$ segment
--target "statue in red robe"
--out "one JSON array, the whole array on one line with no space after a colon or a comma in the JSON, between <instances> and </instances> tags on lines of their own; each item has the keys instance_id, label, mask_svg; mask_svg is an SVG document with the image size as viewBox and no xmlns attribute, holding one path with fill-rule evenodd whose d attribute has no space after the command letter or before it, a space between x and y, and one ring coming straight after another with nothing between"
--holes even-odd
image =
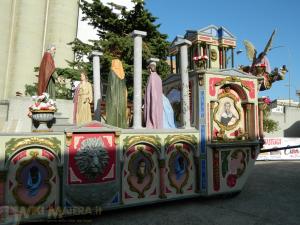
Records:
<instances>
[{"instance_id":1,"label":"statue in red robe","mask_svg":"<svg viewBox=\"0 0 300 225\"><path fill-rule=\"evenodd\" d=\"M55 99L55 78L56 76L54 59L53 58L56 50L55 46L51 46L44 54L44 55L40 64L39 70L37 94L40 96L43 92L47 92L49 94L50 98Z\"/></svg>"}]
</instances>

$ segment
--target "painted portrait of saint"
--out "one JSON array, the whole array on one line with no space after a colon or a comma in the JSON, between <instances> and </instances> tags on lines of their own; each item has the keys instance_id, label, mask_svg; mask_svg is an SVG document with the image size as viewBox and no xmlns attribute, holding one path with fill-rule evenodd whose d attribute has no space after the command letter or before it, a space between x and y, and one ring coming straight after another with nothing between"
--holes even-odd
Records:
<instances>
[{"instance_id":1,"label":"painted portrait of saint","mask_svg":"<svg viewBox=\"0 0 300 225\"><path fill-rule=\"evenodd\" d=\"M153 188L154 182L153 184L153 179L157 170L154 168L155 166L152 156L147 150L148 148L149 150L152 148L145 145L141 145L137 147L136 146L136 151L132 154L128 162L128 171L129 173L127 177L127 181L129 188L130 192L135 192L138 194L138 198L144 198L145 196L145 192Z\"/></svg>"},{"instance_id":2,"label":"painted portrait of saint","mask_svg":"<svg viewBox=\"0 0 300 225\"><path fill-rule=\"evenodd\" d=\"M227 126L235 123L238 118L237 117L234 113L232 109L233 108L231 102L227 101L224 103L223 110L223 111L220 116L220 120L221 124L224 124L222 125Z\"/></svg>"},{"instance_id":3,"label":"painted portrait of saint","mask_svg":"<svg viewBox=\"0 0 300 225\"><path fill-rule=\"evenodd\" d=\"M146 162L144 159L141 159L138 163L136 177L137 175L138 180L137 178L137 183L140 184L142 184L144 180L144 179L147 175L148 174Z\"/></svg>"},{"instance_id":4,"label":"painted portrait of saint","mask_svg":"<svg viewBox=\"0 0 300 225\"><path fill-rule=\"evenodd\" d=\"M26 187L28 191L28 195L32 197L37 195L40 187L42 184L42 175L37 166L34 166L29 169L26 185Z\"/></svg>"},{"instance_id":5,"label":"painted portrait of saint","mask_svg":"<svg viewBox=\"0 0 300 225\"><path fill-rule=\"evenodd\" d=\"M191 162L189 158L188 153L187 147L183 147L183 145L176 145L178 146L174 146L173 151L169 153L168 168L168 173L169 185L173 188L175 189L176 193L183 193L184 189L187 185L190 176L191 170Z\"/></svg>"},{"instance_id":6,"label":"painted portrait of saint","mask_svg":"<svg viewBox=\"0 0 300 225\"><path fill-rule=\"evenodd\" d=\"M180 155L179 154L176 158L175 163L175 168L176 180L180 180L183 175L185 174L186 170L186 163L187 163L184 157Z\"/></svg>"}]
</instances>

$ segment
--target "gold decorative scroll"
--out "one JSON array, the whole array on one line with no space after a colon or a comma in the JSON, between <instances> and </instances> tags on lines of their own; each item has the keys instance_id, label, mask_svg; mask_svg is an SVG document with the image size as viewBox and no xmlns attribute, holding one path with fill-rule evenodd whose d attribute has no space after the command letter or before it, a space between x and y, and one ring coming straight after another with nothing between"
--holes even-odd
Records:
<instances>
[{"instance_id":1,"label":"gold decorative scroll","mask_svg":"<svg viewBox=\"0 0 300 225\"><path fill-rule=\"evenodd\" d=\"M6 152L6 158L8 157L17 150L28 147L28 146L37 145L43 146L48 148L58 153L60 152L60 144L61 144L60 140L54 137L49 138L29 137L27 138L13 138L8 141L5 146Z\"/></svg>"},{"instance_id":2,"label":"gold decorative scroll","mask_svg":"<svg viewBox=\"0 0 300 225\"><path fill-rule=\"evenodd\" d=\"M149 136L137 135L135 136L129 136L124 139L124 142L123 147L124 151L128 150L131 147L137 144L142 144L140 143L149 144L151 145L160 151L161 147L161 139L158 135L154 136L154 135Z\"/></svg>"},{"instance_id":3,"label":"gold decorative scroll","mask_svg":"<svg viewBox=\"0 0 300 225\"><path fill-rule=\"evenodd\" d=\"M228 77L227 77L223 79L219 82L216 83L215 86L220 86L226 84L226 82L240 83L242 87L247 89L249 92L251 88L246 84L245 84L244 80L241 79L236 76L230 76Z\"/></svg>"},{"instance_id":4,"label":"gold decorative scroll","mask_svg":"<svg viewBox=\"0 0 300 225\"><path fill-rule=\"evenodd\" d=\"M188 143L195 148L193 149L196 150L198 145L198 143L197 139L195 135L168 135L166 139L165 140L165 149L168 149L169 146L176 143L181 142L181 143L184 142Z\"/></svg>"}]
</instances>

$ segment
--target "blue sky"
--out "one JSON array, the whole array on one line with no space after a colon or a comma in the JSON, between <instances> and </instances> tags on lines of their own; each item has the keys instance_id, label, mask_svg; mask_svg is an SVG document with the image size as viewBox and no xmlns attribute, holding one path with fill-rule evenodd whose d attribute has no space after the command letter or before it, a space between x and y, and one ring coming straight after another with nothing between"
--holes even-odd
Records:
<instances>
[{"instance_id":1,"label":"blue sky","mask_svg":"<svg viewBox=\"0 0 300 225\"><path fill-rule=\"evenodd\" d=\"M291 99L298 101L298 98L295 93L296 89L300 89L300 30L300 1L294 0L260 0L245 1L239 0L228 0L224 1L218 0L211 1L191 0L180 1L168 0L146 0L146 8L150 10L152 14L158 18L157 22L161 24L160 31L169 35L169 41L172 41L176 35L183 35L187 29L200 29L212 24L226 27L237 39L237 49L242 49L244 52L235 56L235 65L245 65L249 64L242 41L246 39L253 43L259 53L263 50L274 28L276 28L277 32L272 46L284 46L286 47L277 48L269 52L268 56L272 68L276 67L280 67L285 63L290 70L287 74L285 80L274 83L272 89L268 91L260 92L260 96L268 96L272 99L289 99L289 90L288 86L290 77L291 84L290 87Z\"/></svg>"}]
</instances>

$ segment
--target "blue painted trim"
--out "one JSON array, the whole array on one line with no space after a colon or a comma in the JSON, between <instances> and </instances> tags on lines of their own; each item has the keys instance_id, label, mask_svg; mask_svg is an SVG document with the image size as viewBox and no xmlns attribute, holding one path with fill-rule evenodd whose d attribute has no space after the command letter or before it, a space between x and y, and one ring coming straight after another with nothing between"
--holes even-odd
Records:
<instances>
[{"instance_id":1,"label":"blue painted trim","mask_svg":"<svg viewBox=\"0 0 300 225\"><path fill-rule=\"evenodd\" d=\"M115 204L120 202L120 193L118 192L113 198L112 202L110 203Z\"/></svg>"},{"instance_id":2,"label":"blue painted trim","mask_svg":"<svg viewBox=\"0 0 300 225\"><path fill-rule=\"evenodd\" d=\"M205 125L200 125L200 153L202 154L206 154L206 142L205 129Z\"/></svg>"},{"instance_id":3,"label":"blue painted trim","mask_svg":"<svg viewBox=\"0 0 300 225\"><path fill-rule=\"evenodd\" d=\"M205 104L204 100L205 102L204 95L204 91L200 91L200 118L204 118L205 116L205 105L203 104Z\"/></svg>"},{"instance_id":4,"label":"blue painted trim","mask_svg":"<svg viewBox=\"0 0 300 225\"><path fill-rule=\"evenodd\" d=\"M200 188L201 186L201 191L206 191L207 187L207 180L206 165L206 159L201 159L201 181Z\"/></svg>"}]
</instances>

